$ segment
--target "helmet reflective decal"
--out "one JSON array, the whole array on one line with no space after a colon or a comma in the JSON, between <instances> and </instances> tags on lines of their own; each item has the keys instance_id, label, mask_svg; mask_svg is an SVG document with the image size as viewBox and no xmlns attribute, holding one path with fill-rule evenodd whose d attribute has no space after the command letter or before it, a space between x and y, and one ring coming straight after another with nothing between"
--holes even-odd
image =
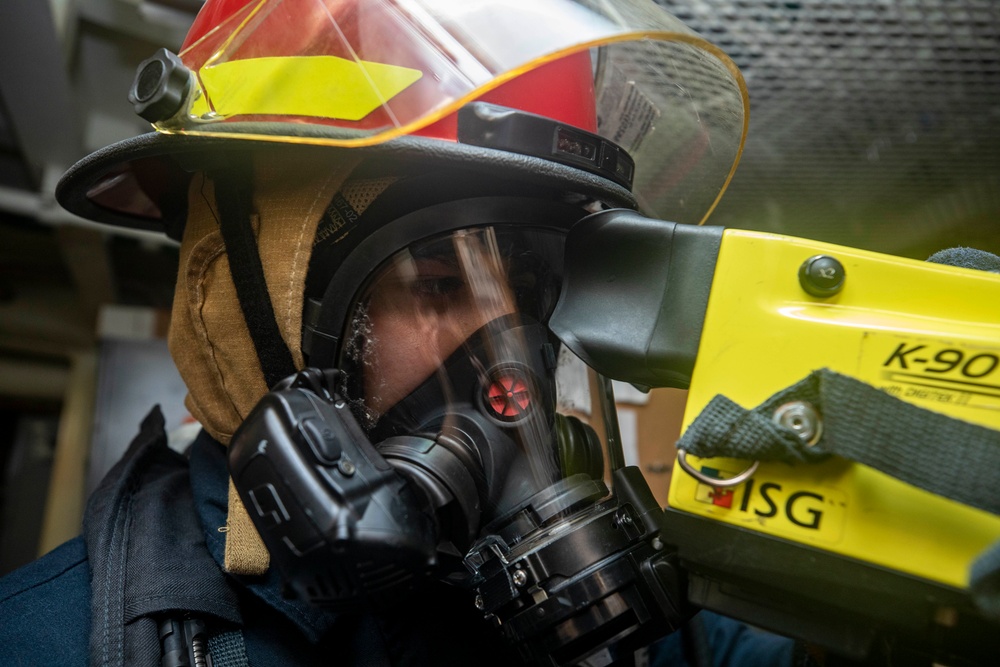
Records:
<instances>
[{"instance_id":1,"label":"helmet reflective decal","mask_svg":"<svg viewBox=\"0 0 1000 667\"><path fill-rule=\"evenodd\" d=\"M278 115L360 120L384 104L422 77L421 70L394 65L324 55L316 56L263 57L222 62L201 68L198 73L205 94L192 102L192 115L203 116L212 112L223 117L242 115Z\"/></svg>"}]
</instances>

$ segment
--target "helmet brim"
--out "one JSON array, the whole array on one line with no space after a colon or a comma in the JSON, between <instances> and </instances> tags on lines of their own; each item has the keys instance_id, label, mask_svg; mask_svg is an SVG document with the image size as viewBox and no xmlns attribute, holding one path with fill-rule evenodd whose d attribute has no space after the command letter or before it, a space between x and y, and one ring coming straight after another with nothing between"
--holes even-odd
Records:
<instances>
[{"instance_id":1,"label":"helmet brim","mask_svg":"<svg viewBox=\"0 0 1000 667\"><path fill-rule=\"evenodd\" d=\"M350 148L220 137L165 134L152 132L124 140L101 149L80 160L65 173L56 188L56 199L69 212L95 222L116 226L164 233L178 241L182 235L186 216L188 184L193 174L207 170L223 168L226 163L268 151L284 154L291 151L305 165L314 154L328 161L333 153L342 153L346 159L361 157L369 169L384 164L388 173L406 165L455 168L481 174L486 178L499 178L562 191L600 202L608 207L637 208L636 200L626 188L599 175L537 157L436 139L408 136L371 146Z\"/></svg>"}]
</instances>

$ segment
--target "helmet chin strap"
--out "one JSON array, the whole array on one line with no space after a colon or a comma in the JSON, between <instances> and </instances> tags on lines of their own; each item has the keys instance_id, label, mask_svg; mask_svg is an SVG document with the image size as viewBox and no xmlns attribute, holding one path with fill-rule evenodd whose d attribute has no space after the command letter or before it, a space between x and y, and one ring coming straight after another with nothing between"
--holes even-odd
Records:
<instances>
[{"instance_id":1,"label":"helmet chin strap","mask_svg":"<svg viewBox=\"0 0 1000 667\"><path fill-rule=\"evenodd\" d=\"M212 174L218 211L218 219L229 262L229 268L242 312L268 387L273 387L281 380L295 373L296 369L290 350L281 335L269 293L252 223L253 209L253 178L252 167L248 161L234 160L232 164Z\"/></svg>"}]
</instances>

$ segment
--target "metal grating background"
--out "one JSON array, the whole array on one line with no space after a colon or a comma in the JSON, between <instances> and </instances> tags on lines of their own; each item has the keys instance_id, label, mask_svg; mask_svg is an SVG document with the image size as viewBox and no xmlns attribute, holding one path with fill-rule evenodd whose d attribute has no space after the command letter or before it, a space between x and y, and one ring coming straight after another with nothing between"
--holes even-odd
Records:
<instances>
[{"instance_id":1,"label":"metal grating background","mask_svg":"<svg viewBox=\"0 0 1000 667\"><path fill-rule=\"evenodd\" d=\"M657 0L660 4L729 54L744 73L751 99L750 129L741 165L709 223L803 236L923 259L936 248L970 244L1000 254L1000 2L989 0L859 0L782 2L753 0Z\"/></svg>"}]
</instances>

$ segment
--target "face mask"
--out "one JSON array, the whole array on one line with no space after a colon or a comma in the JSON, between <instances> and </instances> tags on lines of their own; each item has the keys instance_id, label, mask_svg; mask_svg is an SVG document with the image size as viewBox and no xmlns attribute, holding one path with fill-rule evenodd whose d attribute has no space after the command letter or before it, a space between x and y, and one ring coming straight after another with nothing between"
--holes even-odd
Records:
<instances>
[{"instance_id":1,"label":"face mask","mask_svg":"<svg viewBox=\"0 0 1000 667\"><path fill-rule=\"evenodd\" d=\"M585 655L617 642L655 617L660 634L681 618L669 591L650 598L649 565L665 558L654 545L656 504L637 470L609 470L604 461L620 461L620 455L605 453L603 443L617 439L610 383L583 370L575 383L560 377L560 343L546 327L561 284L563 234L554 230L494 225L452 231L410 244L384 260L357 291L347 314L335 370L302 373L264 400L235 438L230 462L236 484L259 526L274 560L297 593L314 603L330 606L387 604L404 589L419 592L421 580L445 579L469 588L476 606L530 655L550 652L553 639ZM276 520L277 508L300 507L303 520ZM606 428L603 440L583 419L599 419ZM593 385L598 402L568 400L567 394L589 396ZM586 641L569 642L581 627L589 627ZM592 631L611 619L612 636ZM651 600L661 600L666 609L648 610Z\"/></svg>"}]
</instances>

